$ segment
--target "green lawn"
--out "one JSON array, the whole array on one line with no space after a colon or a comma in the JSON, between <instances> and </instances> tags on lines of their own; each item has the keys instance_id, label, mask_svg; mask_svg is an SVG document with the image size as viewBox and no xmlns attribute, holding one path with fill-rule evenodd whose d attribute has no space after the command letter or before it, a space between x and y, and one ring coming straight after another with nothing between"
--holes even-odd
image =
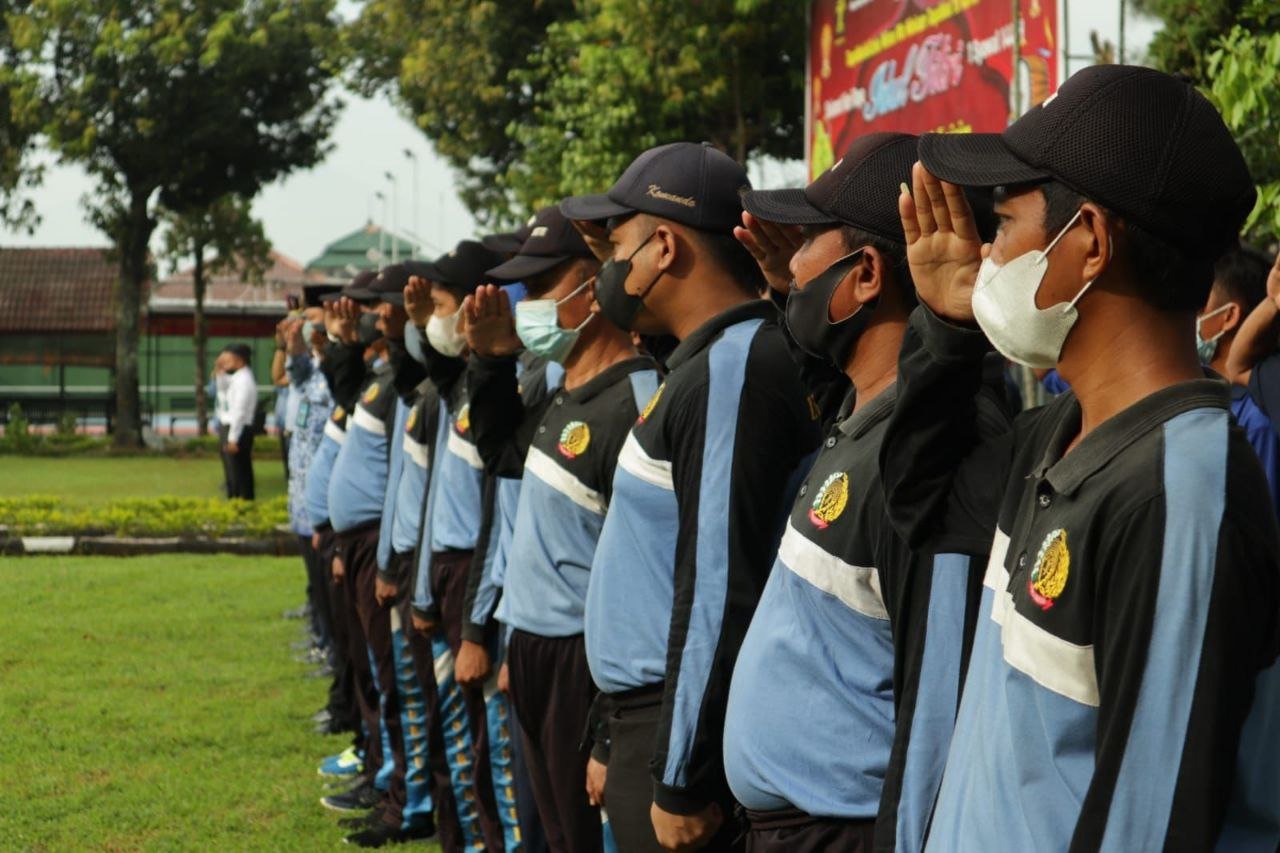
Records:
<instances>
[{"instance_id":1,"label":"green lawn","mask_svg":"<svg viewBox=\"0 0 1280 853\"><path fill-rule=\"evenodd\" d=\"M303 678L306 667L294 662L290 642L299 638L299 623L282 620L281 611L300 602L304 574L299 560L167 555L127 559L71 557L0 559L0 585L7 591L0 645L0 848L37 850L104 849L310 850L335 847L342 839L333 814L318 806L326 787L315 770L319 757L345 747L344 738L313 735L309 716L324 702L325 682ZM113 471L154 460L105 460ZM79 460L66 470L86 471L88 460Z\"/></svg>"},{"instance_id":2,"label":"green lawn","mask_svg":"<svg viewBox=\"0 0 1280 853\"><path fill-rule=\"evenodd\" d=\"M62 497L68 501L95 504L122 497L178 496L213 497L221 495L223 475L219 457L174 458L155 456L117 457L29 457L0 455L0 497L15 497L38 494ZM283 465L278 458L255 459L256 497L269 498L285 493Z\"/></svg>"}]
</instances>

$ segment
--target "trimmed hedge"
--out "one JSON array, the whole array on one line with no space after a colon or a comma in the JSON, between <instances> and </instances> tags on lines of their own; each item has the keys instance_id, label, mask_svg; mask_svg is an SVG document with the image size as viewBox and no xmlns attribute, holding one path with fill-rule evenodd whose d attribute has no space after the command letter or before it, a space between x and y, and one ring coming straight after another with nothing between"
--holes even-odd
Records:
<instances>
[{"instance_id":1,"label":"trimmed hedge","mask_svg":"<svg viewBox=\"0 0 1280 853\"><path fill-rule=\"evenodd\" d=\"M220 452L217 436L178 438L166 438L162 447L156 448L119 449L112 446L110 436L57 433L21 433L11 430L0 435L0 454L55 457L74 456L142 456L197 457L216 456ZM280 458L280 438L273 435L260 435L255 437L253 453L255 459Z\"/></svg>"},{"instance_id":2,"label":"trimmed hedge","mask_svg":"<svg viewBox=\"0 0 1280 853\"><path fill-rule=\"evenodd\" d=\"M251 502L237 499L160 497L119 499L96 507L69 507L60 498L36 495L17 498L0 498L0 525L14 535L91 535L214 538L228 536L261 537L274 535L279 525L287 524L287 498L283 496L267 500Z\"/></svg>"}]
</instances>

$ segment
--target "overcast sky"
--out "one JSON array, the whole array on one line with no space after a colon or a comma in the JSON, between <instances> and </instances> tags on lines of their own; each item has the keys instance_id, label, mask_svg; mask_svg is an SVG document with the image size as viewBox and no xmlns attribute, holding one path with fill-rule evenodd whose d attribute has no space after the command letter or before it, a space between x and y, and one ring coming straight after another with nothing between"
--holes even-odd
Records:
<instances>
[{"instance_id":1,"label":"overcast sky","mask_svg":"<svg viewBox=\"0 0 1280 853\"><path fill-rule=\"evenodd\" d=\"M403 154L407 148L418 157L418 230L430 253L448 248L458 240L473 236L474 221L456 197L449 168L435 156L428 140L384 97L372 101L343 92L346 107L333 134L333 150L325 161L307 172L299 172L265 189L253 207L277 250L305 264L320 253L326 244L362 226L370 218L391 227L394 215L403 234L414 231L414 184L412 162ZM76 246L105 245L104 237L87 223L79 199L93 190L93 183L80 168L52 164L42 185L33 195L43 221L32 235L0 231L0 245ZM1094 28L1113 41L1117 40L1119 0L1070 0L1070 49L1073 54L1089 53L1088 33ZM774 164L752 170L752 182L766 187L802 182L805 170L798 164ZM1153 21L1130 17L1127 27L1128 51L1142 52L1157 27ZM389 170L395 178L395 206L391 206L392 185L384 176ZM387 197L385 205L373 196L379 190ZM1072 62L1070 70L1077 70L1082 63Z\"/></svg>"}]
</instances>

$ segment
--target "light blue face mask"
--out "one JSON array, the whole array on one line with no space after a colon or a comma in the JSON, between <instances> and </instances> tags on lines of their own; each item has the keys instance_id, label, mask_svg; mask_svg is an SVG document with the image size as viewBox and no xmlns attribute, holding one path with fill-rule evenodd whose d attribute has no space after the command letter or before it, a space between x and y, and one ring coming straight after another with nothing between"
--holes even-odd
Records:
<instances>
[{"instance_id":1,"label":"light blue face mask","mask_svg":"<svg viewBox=\"0 0 1280 853\"><path fill-rule=\"evenodd\" d=\"M526 348L537 355L562 364L575 345L582 329L596 316L590 313L583 322L573 329L560 328L558 317L558 306L575 297L591 282L589 278L573 291L558 301L551 298L519 301L515 306L515 324L517 333Z\"/></svg>"}]
</instances>

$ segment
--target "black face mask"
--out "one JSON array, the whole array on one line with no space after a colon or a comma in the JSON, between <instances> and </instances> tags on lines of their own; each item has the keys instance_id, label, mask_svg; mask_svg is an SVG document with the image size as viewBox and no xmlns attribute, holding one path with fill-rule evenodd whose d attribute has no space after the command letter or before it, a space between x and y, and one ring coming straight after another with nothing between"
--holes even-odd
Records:
<instances>
[{"instance_id":1,"label":"black face mask","mask_svg":"<svg viewBox=\"0 0 1280 853\"><path fill-rule=\"evenodd\" d=\"M642 306L644 297L649 293L664 272L660 271L640 295L629 294L625 288L625 283L632 270L632 260L639 251L646 246L657 231L649 235L626 259L621 261L610 259L604 262L596 276L595 289L595 297L606 319L619 328L628 331L632 330L635 317Z\"/></svg>"},{"instance_id":2,"label":"black face mask","mask_svg":"<svg viewBox=\"0 0 1280 853\"><path fill-rule=\"evenodd\" d=\"M786 306L786 324L797 345L808 354L828 361L842 369L854 345L867 326L878 303L878 298L864 305L850 317L834 323L829 320L830 304L836 289L862 257L864 250L860 249L837 260L802 289L798 289L793 279Z\"/></svg>"},{"instance_id":3,"label":"black face mask","mask_svg":"<svg viewBox=\"0 0 1280 853\"><path fill-rule=\"evenodd\" d=\"M376 327L378 319L378 314L371 312L365 312L359 318L357 324L357 334L359 343L364 346L368 346L383 335Z\"/></svg>"}]
</instances>

